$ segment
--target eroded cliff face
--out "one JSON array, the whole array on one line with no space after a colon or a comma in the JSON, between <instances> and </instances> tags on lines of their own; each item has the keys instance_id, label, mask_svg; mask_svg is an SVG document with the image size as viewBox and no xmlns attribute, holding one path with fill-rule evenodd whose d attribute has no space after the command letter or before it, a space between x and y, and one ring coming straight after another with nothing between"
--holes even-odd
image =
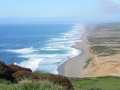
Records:
<instances>
[{"instance_id":1,"label":"eroded cliff face","mask_svg":"<svg viewBox=\"0 0 120 90\"><path fill-rule=\"evenodd\" d=\"M88 30L87 34L88 32L88 37L90 37L87 42L88 50L90 53L90 58L92 58L92 59L89 63L80 73L80 77L91 77L108 76L120 76L120 25L115 25L117 26L111 25L107 25L109 26L103 25L102 26L92 27L92 29L90 28L91 30L88 29L87 32Z\"/></svg>"},{"instance_id":2,"label":"eroded cliff face","mask_svg":"<svg viewBox=\"0 0 120 90\"><path fill-rule=\"evenodd\" d=\"M114 56L99 57L96 55L91 54L90 57L93 58L92 60L85 69L84 68L80 74L80 77L91 77L106 76L120 76L120 54L112 55Z\"/></svg>"}]
</instances>

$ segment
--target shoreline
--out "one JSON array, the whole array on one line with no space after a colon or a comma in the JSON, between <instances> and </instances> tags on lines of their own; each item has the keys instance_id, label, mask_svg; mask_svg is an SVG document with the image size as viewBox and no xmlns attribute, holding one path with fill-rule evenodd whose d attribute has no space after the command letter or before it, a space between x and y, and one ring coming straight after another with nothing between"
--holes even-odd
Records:
<instances>
[{"instance_id":1,"label":"shoreline","mask_svg":"<svg viewBox=\"0 0 120 90\"><path fill-rule=\"evenodd\" d=\"M98 77L111 76L115 76L120 77L120 26L119 24L115 24L112 23L108 24L104 24L94 25L87 27L87 36L92 37L90 38L89 39L89 43L87 43L89 48L90 56L91 60L88 63L87 67L80 73L80 77L82 78L87 77Z\"/></svg>"},{"instance_id":2,"label":"shoreline","mask_svg":"<svg viewBox=\"0 0 120 90\"><path fill-rule=\"evenodd\" d=\"M84 40L81 42L76 42L75 45L74 45L71 47L77 49L81 51L83 51L78 55L69 59L62 64L57 68L58 74L59 74L69 77L80 77L80 72L82 71L85 64L86 59L89 57L89 53L87 49L87 45L86 41L87 43L86 34L86 30L84 30L83 33L82 35L81 33L82 37L81 35L80 40Z\"/></svg>"}]
</instances>

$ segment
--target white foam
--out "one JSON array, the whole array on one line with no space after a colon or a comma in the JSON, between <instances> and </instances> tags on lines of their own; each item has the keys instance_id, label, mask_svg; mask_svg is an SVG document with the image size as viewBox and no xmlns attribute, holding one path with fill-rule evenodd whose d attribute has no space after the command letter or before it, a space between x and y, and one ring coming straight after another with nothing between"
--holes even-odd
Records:
<instances>
[{"instance_id":1,"label":"white foam","mask_svg":"<svg viewBox=\"0 0 120 90\"><path fill-rule=\"evenodd\" d=\"M60 50L56 48L52 48L51 46L47 47L44 47L40 49L43 50L54 50L52 51L56 50Z\"/></svg>"},{"instance_id":2,"label":"white foam","mask_svg":"<svg viewBox=\"0 0 120 90\"><path fill-rule=\"evenodd\" d=\"M19 57L29 58L32 57L37 58L41 58L42 56L42 58L46 57L47 58L54 57L58 54L26 54L24 55L19 55Z\"/></svg>"},{"instance_id":3,"label":"white foam","mask_svg":"<svg viewBox=\"0 0 120 90\"><path fill-rule=\"evenodd\" d=\"M63 41L59 42L55 42L55 44L65 44L67 42L61 42Z\"/></svg>"},{"instance_id":4,"label":"white foam","mask_svg":"<svg viewBox=\"0 0 120 90\"><path fill-rule=\"evenodd\" d=\"M54 63L61 62L61 58L55 58L59 56L57 56L54 58L48 58L45 60L46 61L44 62L49 64L50 63Z\"/></svg>"},{"instance_id":5,"label":"white foam","mask_svg":"<svg viewBox=\"0 0 120 90\"><path fill-rule=\"evenodd\" d=\"M52 38L52 39L48 41L66 41L68 39L66 38Z\"/></svg>"},{"instance_id":6,"label":"white foam","mask_svg":"<svg viewBox=\"0 0 120 90\"><path fill-rule=\"evenodd\" d=\"M34 47L30 47L30 48L17 49L9 49L5 51L11 52L23 54L34 53L32 52L38 51L32 48Z\"/></svg>"},{"instance_id":7,"label":"white foam","mask_svg":"<svg viewBox=\"0 0 120 90\"><path fill-rule=\"evenodd\" d=\"M23 67L30 68L33 70L31 71L35 71L37 68L39 64L44 58L31 58L26 61L24 61L18 64L19 65Z\"/></svg>"},{"instance_id":8,"label":"white foam","mask_svg":"<svg viewBox=\"0 0 120 90\"><path fill-rule=\"evenodd\" d=\"M15 65L17 65L16 61L14 64Z\"/></svg>"},{"instance_id":9,"label":"white foam","mask_svg":"<svg viewBox=\"0 0 120 90\"><path fill-rule=\"evenodd\" d=\"M56 68L57 70L58 65L54 64L48 64L50 65L46 64L43 64L41 65L37 68L44 72L47 72L56 73L54 72L55 70Z\"/></svg>"},{"instance_id":10,"label":"white foam","mask_svg":"<svg viewBox=\"0 0 120 90\"><path fill-rule=\"evenodd\" d=\"M72 48L72 54L75 56L79 55L81 52L82 51Z\"/></svg>"},{"instance_id":11,"label":"white foam","mask_svg":"<svg viewBox=\"0 0 120 90\"><path fill-rule=\"evenodd\" d=\"M75 42L81 41L83 40L78 40L79 38L77 37L81 36L81 25L77 25L73 27L69 32L61 34L62 35L56 38L50 38L52 39L48 40L48 44L44 44L46 45L40 49L37 50L32 47L31 48L17 49L15 50L11 49L6 51L17 53L20 53L19 57L27 58L29 59L18 64L19 65L24 67L31 68L34 72L34 70L39 69L45 71L52 72L50 73L58 74L57 70L58 66L59 65L63 63L70 58L76 56L81 53L81 51L70 47L74 44L75 44ZM49 51L61 50L61 51L63 50L66 52L64 53L59 52L56 54L42 54L42 50L43 52L44 50ZM39 50L40 52L38 53L37 51Z\"/></svg>"},{"instance_id":12,"label":"white foam","mask_svg":"<svg viewBox=\"0 0 120 90\"><path fill-rule=\"evenodd\" d=\"M54 49L56 48L50 49L43 48L40 50L52 50L50 51L54 50L52 51L56 50L60 50L58 49Z\"/></svg>"}]
</instances>

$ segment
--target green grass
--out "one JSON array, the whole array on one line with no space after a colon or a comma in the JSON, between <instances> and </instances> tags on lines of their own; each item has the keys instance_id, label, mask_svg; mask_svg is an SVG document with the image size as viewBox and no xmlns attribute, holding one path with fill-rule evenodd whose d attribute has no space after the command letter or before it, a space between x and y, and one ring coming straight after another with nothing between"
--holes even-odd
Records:
<instances>
[{"instance_id":1,"label":"green grass","mask_svg":"<svg viewBox=\"0 0 120 90\"><path fill-rule=\"evenodd\" d=\"M89 57L86 61L85 63L86 63L84 67L84 69L87 68L88 64L92 61L93 58Z\"/></svg>"},{"instance_id":2,"label":"green grass","mask_svg":"<svg viewBox=\"0 0 120 90\"><path fill-rule=\"evenodd\" d=\"M117 50L109 50L107 51L106 51L108 55L109 56L114 55L120 52Z\"/></svg>"},{"instance_id":3,"label":"green grass","mask_svg":"<svg viewBox=\"0 0 120 90\"><path fill-rule=\"evenodd\" d=\"M114 46L114 48L120 48L120 46Z\"/></svg>"},{"instance_id":4,"label":"green grass","mask_svg":"<svg viewBox=\"0 0 120 90\"><path fill-rule=\"evenodd\" d=\"M110 30L108 31L115 32L120 32L120 29L119 28L114 30Z\"/></svg>"},{"instance_id":5,"label":"green grass","mask_svg":"<svg viewBox=\"0 0 120 90\"><path fill-rule=\"evenodd\" d=\"M42 81L38 82L26 81L28 82L24 82L19 84L8 84L10 85L6 84L0 84L0 90L64 90L64 88L62 86L53 84L52 83L47 81Z\"/></svg>"},{"instance_id":6,"label":"green grass","mask_svg":"<svg viewBox=\"0 0 120 90\"><path fill-rule=\"evenodd\" d=\"M20 83L11 83L8 81L4 80L3 79L1 84L0 82L0 90L65 90L62 86L55 84L54 84L51 82L43 80L41 81L36 81L28 80L24 80ZM1 82L1 78L0 80Z\"/></svg>"},{"instance_id":7,"label":"green grass","mask_svg":"<svg viewBox=\"0 0 120 90\"><path fill-rule=\"evenodd\" d=\"M71 82L75 90L88 90L92 88L95 90L120 90L120 77L104 76L106 77L98 77L94 78L96 77L90 78L69 78L69 79ZM44 77L43 81L42 79L40 80L31 80L25 79L21 81L18 83L12 83L9 81L3 80L5 79L0 79L0 90L66 90L65 88L59 85L55 84L54 84L51 82L47 80L45 80L45 75L41 77ZM34 72L37 73L39 72ZM42 73L41 74L42 76Z\"/></svg>"},{"instance_id":8,"label":"green grass","mask_svg":"<svg viewBox=\"0 0 120 90\"><path fill-rule=\"evenodd\" d=\"M100 56L109 56L114 55L118 53L120 53L120 51L118 50L111 50L116 47L112 47L102 46L94 46L90 48L92 49L94 53L98 54Z\"/></svg>"},{"instance_id":9,"label":"green grass","mask_svg":"<svg viewBox=\"0 0 120 90\"><path fill-rule=\"evenodd\" d=\"M111 22L109 23L104 23L100 24L101 27L105 26L110 27L120 27L120 22L116 22L112 23Z\"/></svg>"},{"instance_id":10,"label":"green grass","mask_svg":"<svg viewBox=\"0 0 120 90\"><path fill-rule=\"evenodd\" d=\"M105 46L94 46L90 48L95 52L99 54L108 50L109 50L109 47Z\"/></svg>"},{"instance_id":11,"label":"green grass","mask_svg":"<svg viewBox=\"0 0 120 90\"><path fill-rule=\"evenodd\" d=\"M40 79L25 78L20 80L21 81L15 82L11 82L4 79L0 78L0 90L69 90L65 88L67 87L59 84L60 83L56 83L54 82L49 80L48 77L51 75L48 73L43 73L39 71L34 71L36 72L32 72L40 78Z\"/></svg>"},{"instance_id":12,"label":"green grass","mask_svg":"<svg viewBox=\"0 0 120 90\"><path fill-rule=\"evenodd\" d=\"M88 41L92 43L90 44L102 44L104 42L102 42L96 38L92 37L87 37Z\"/></svg>"},{"instance_id":13,"label":"green grass","mask_svg":"<svg viewBox=\"0 0 120 90\"><path fill-rule=\"evenodd\" d=\"M95 90L120 90L120 77L99 77L97 78L80 78L82 79L78 78L70 78L71 81L75 89L76 90L85 90L93 88Z\"/></svg>"},{"instance_id":14,"label":"green grass","mask_svg":"<svg viewBox=\"0 0 120 90\"><path fill-rule=\"evenodd\" d=\"M61 86L56 84L56 85L48 81L43 80L38 82L33 81L35 82L29 80L25 80L22 82L18 84L12 83L8 82L10 81L2 80L2 83L0 83L0 90L64 90L66 89Z\"/></svg>"},{"instance_id":15,"label":"green grass","mask_svg":"<svg viewBox=\"0 0 120 90\"><path fill-rule=\"evenodd\" d=\"M93 44L104 44L106 42L112 42L110 43L115 42L120 42L120 37L96 37L90 36L88 37L87 37L89 42L91 42Z\"/></svg>"}]
</instances>

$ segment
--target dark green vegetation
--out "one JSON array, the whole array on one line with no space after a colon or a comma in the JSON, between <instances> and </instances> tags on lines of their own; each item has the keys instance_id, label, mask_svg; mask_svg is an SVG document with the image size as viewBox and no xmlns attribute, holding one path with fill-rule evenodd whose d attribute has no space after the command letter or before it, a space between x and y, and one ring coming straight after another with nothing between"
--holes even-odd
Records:
<instances>
[{"instance_id":1,"label":"dark green vegetation","mask_svg":"<svg viewBox=\"0 0 120 90\"><path fill-rule=\"evenodd\" d=\"M90 41L90 45L91 53L97 54L99 56L109 56L114 55L120 53L120 23L106 23L108 24L103 24L96 26L90 30L88 30L88 38L87 36L89 43Z\"/></svg>"},{"instance_id":2,"label":"dark green vegetation","mask_svg":"<svg viewBox=\"0 0 120 90\"><path fill-rule=\"evenodd\" d=\"M56 77L54 80L54 82L52 81L50 81L47 79L50 74L44 74L38 71L33 73L38 75L40 75L38 76L42 79L40 80L35 80L29 79L27 78L20 81L18 82L20 83L13 83L4 79L0 79L0 90L73 90L71 89L65 89L67 88L63 86L56 83L57 82L59 82L59 79L58 81ZM74 88L74 90L120 90L120 77L106 77L108 76L104 77L90 78L69 78L69 79L71 82ZM60 82L63 83L66 81L64 80L62 81Z\"/></svg>"},{"instance_id":3,"label":"dark green vegetation","mask_svg":"<svg viewBox=\"0 0 120 90\"><path fill-rule=\"evenodd\" d=\"M2 62L0 62L0 90L120 90L120 77L106 77L88 78L68 78L64 76L60 75L56 75L47 73L43 73L39 71L32 72L30 69L21 67L16 65L6 65ZM89 58L86 62L87 63L89 63L92 59L93 58ZM8 71L14 74L11 75L7 73ZM9 78L7 77L12 77L14 78ZM4 73L4 78L3 76Z\"/></svg>"},{"instance_id":4,"label":"dark green vegetation","mask_svg":"<svg viewBox=\"0 0 120 90\"><path fill-rule=\"evenodd\" d=\"M111 37L95 37L89 36L91 37L88 37L89 42L91 42L93 44L106 44L107 41L107 45L109 43L113 44L114 43L119 43L120 41L120 37L115 37L117 36ZM112 29L112 31L113 31L113 30Z\"/></svg>"},{"instance_id":5,"label":"dark green vegetation","mask_svg":"<svg viewBox=\"0 0 120 90\"><path fill-rule=\"evenodd\" d=\"M93 46L92 45L91 50L94 50L92 51L100 56L109 56L114 55L120 52L119 50L112 50L112 47L104 46ZM118 46L118 48L119 48L119 47Z\"/></svg>"},{"instance_id":6,"label":"dark green vegetation","mask_svg":"<svg viewBox=\"0 0 120 90\"><path fill-rule=\"evenodd\" d=\"M120 46L115 46L116 44L120 44L120 37L98 37L100 38L96 37L98 38L92 37L88 37L89 39L88 38L89 42L93 45L91 48L91 49L93 52L94 53L99 55L100 56L107 56L114 55L118 53L120 53ZM110 45L112 46L109 46Z\"/></svg>"},{"instance_id":7,"label":"dark green vegetation","mask_svg":"<svg viewBox=\"0 0 120 90\"><path fill-rule=\"evenodd\" d=\"M113 31L114 30L110 30L108 31L116 32L120 32L120 29L116 29Z\"/></svg>"},{"instance_id":8,"label":"dark green vegetation","mask_svg":"<svg viewBox=\"0 0 120 90\"><path fill-rule=\"evenodd\" d=\"M73 85L75 90L120 90L120 77L111 77L105 76L107 77L103 77L91 78L70 78L71 81Z\"/></svg>"},{"instance_id":9,"label":"dark green vegetation","mask_svg":"<svg viewBox=\"0 0 120 90\"><path fill-rule=\"evenodd\" d=\"M75 90L120 90L120 77L100 77L96 78L69 78L72 83ZM66 88L64 88L64 87L57 84L52 84L54 83L47 80L42 80L34 81L33 79L33 81L29 79L25 79L18 83L12 83L9 81L3 80L5 79L0 79L0 90L66 90ZM39 73L38 71L37 73Z\"/></svg>"},{"instance_id":10,"label":"dark green vegetation","mask_svg":"<svg viewBox=\"0 0 120 90\"><path fill-rule=\"evenodd\" d=\"M87 64L84 66L84 69L87 68L88 65L93 58L89 57L86 61L85 63Z\"/></svg>"},{"instance_id":11,"label":"dark green vegetation","mask_svg":"<svg viewBox=\"0 0 120 90\"><path fill-rule=\"evenodd\" d=\"M19 83L15 83L8 81L4 79L0 79L0 90L74 90L67 87L70 89L66 89L66 87L68 83L65 82L69 82L71 81L75 90L119 90L120 88L120 78L118 77L106 77L90 78L69 78L70 81L68 81L68 79L60 75L48 74L44 74L38 71L34 72L34 74L38 76L39 76L40 80L36 80L25 77L25 78L20 80Z\"/></svg>"},{"instance_id":12,"label":"dark green vegetation","mask_svg":"<svg viewBox=\"0 0 120 90\"><path fill-rule=\"evenodd\" d=\"M0 90L66 90L66 89L59 85L55 84L51 83L53 82L45 81L39 81L35 82L37 81L27 80L23 80L23 82L19 83L11 83L11 82L0 79L1 82L2 80L2 83L0 83Z\"/></svg>"},{"instance_id":13,"label":"dark green vegetation","mask_svg":"<svg viewBox=\"0 0 120 90\"><path fill-rule=\"evenodd\" d=\"M0 61L0 90L74 90L74 89L70 81L67 77L61 75L49 74L42 73L39 71L32 72L30 69L21 67L16 65L10 64L12 65L7 65L3 63L5 62Z\"/></svg>"}]
</instances>

